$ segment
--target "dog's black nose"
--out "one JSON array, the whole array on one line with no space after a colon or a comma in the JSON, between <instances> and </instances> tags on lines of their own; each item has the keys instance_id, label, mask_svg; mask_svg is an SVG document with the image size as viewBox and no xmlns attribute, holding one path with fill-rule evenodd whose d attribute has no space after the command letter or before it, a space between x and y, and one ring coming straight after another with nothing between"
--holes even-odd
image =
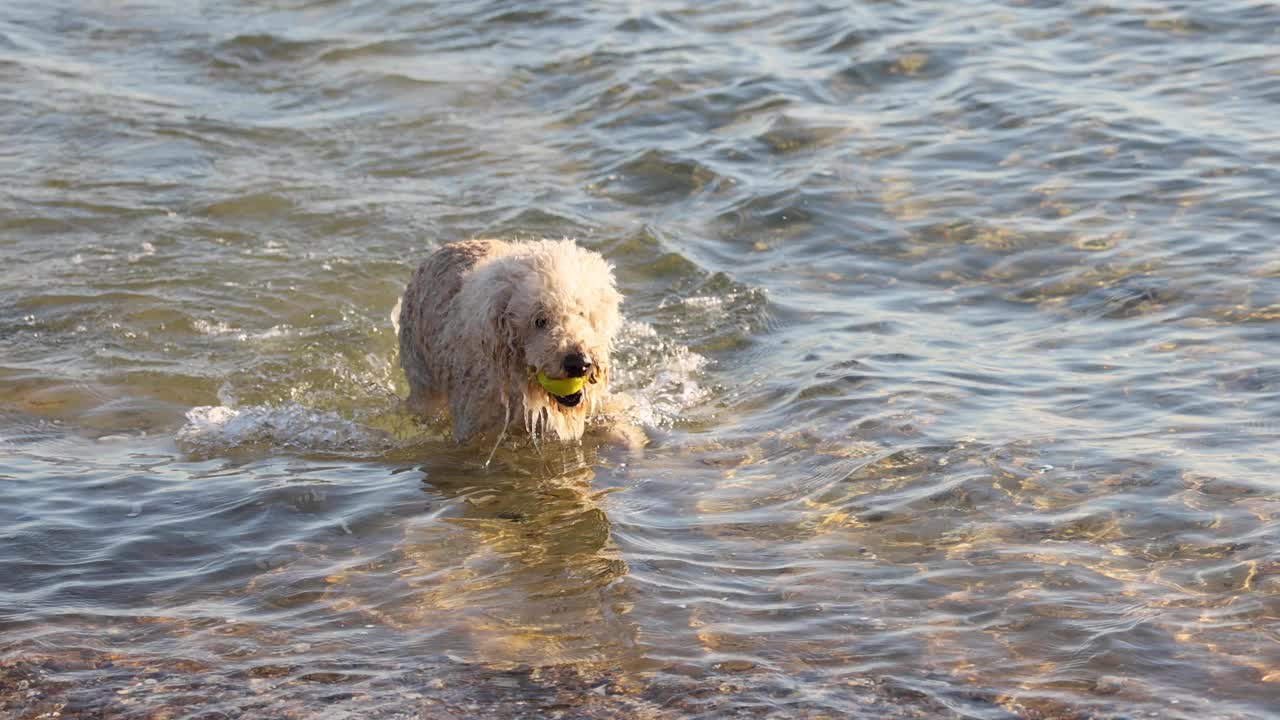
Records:
<instances>
[{"instance_id":1,"label":"dog's black nose","mask_svg":"<svg viewBox=\"0 0 1280 720\"><path fill-rule=\"evenodd\" d=\"M587 374L592 365L590 361L581 353L569 353L564 358L563 365L566 372L569 377L581 377Z\"/></svg>"}]
</instances>

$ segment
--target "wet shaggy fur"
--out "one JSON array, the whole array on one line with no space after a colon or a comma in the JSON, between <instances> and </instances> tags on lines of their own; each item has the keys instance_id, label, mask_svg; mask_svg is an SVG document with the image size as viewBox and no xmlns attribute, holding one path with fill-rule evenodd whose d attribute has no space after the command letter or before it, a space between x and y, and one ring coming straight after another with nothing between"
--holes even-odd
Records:
<instances>
[{"instance_id":1,"label":"wet shaggy fur","mask_svg":"<svg viewBox=\"0 0 1280 720\"><path fill-rule=\"evenodd\" d=\"M518 426L531 435L573 440L581 437L589 423L605 414L610 405L609 376L613 340L621 324L619 309L621 297L615 287L612 270L603 257L570 241L507 242L495 240L472 240L445 245L429 256L415 272L403 296L399 317L400 362L410 386L409 407L421 416L431 417L447 406L455 438L461 442L486 431ZM534 376L538 370L555 379L566 378L565 356L579 352L590 364L580 401L570 408L545 391Z\"/></svg>"}]
</instances>

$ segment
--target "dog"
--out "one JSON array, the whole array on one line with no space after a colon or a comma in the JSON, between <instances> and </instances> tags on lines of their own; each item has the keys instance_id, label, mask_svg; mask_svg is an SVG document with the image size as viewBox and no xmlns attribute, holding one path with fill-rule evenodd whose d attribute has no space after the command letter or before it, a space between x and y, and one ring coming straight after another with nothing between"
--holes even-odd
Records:
<instances>
[{"instance_id":1,"label":"dog","mask_svg":"<svg viewBox=\"0 0 1280 720\"><path fill-rule=\"evenodd\" d=\"M522 427L530 437L578 441L592 425L617 425L615 436L627 445L642 444L643 433L613 422L628 403L626 396L610 394L611 351L622 322L620 311L622 297L616 287L612 268L603 257L568 240L510 241L479 239L446 244L435 251L416 269L401 300L398 325L400 361L409 385L408 409L422 417L431 419L447 408L455 440L461 442L490 431L504 432ZM582 389L565 395L555 395L546 386ZM583 382L554 383L581 377ZM539 372L552 383L539 382Z\"/></svg>"}]
</instances>

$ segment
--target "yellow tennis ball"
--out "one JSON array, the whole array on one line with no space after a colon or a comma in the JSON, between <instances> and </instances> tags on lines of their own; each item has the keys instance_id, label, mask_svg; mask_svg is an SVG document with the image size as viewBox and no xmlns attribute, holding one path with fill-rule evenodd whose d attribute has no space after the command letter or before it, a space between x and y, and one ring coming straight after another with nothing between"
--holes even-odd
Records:
<instances>
[{"instance_id":1,"label":"yellow tennis ball","mask_svg":"<svg viewBox=\"0 0 1280 720\"><path fill-rule=\"evenodd\" d=\"M550 394L561 397L567 397L579 392L585 384L585 377L577 377L562 379L554 379L550 378L540 371L537 371L537 378L542 387Z\"/></svg>"}]
</instances>

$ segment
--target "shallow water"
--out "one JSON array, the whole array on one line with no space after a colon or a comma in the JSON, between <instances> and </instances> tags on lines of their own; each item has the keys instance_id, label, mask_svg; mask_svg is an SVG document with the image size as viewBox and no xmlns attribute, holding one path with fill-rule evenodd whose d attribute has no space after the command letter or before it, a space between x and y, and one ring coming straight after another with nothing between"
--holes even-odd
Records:
<instances>
[{"instance_id":1,"label":"shallow water","mask_svg":"<svg viewBox=\"0 0 1280 720\"><path fill-rule=\"evenodd\" d=\"M327 2L85 2L7 3L0 13L0 377L0 712L15 717L642 717L1264 718L1280 714L1280 195L1280 11L1271 3L805 3ZM620 376L653 443L640 455L596 446L502 447L486 470L487 447L458 447L397 413L403 387L388 315L414 264L441 241L474 236L572 236L612 260L627 298Z\"/></svg>"}]
</instances>

